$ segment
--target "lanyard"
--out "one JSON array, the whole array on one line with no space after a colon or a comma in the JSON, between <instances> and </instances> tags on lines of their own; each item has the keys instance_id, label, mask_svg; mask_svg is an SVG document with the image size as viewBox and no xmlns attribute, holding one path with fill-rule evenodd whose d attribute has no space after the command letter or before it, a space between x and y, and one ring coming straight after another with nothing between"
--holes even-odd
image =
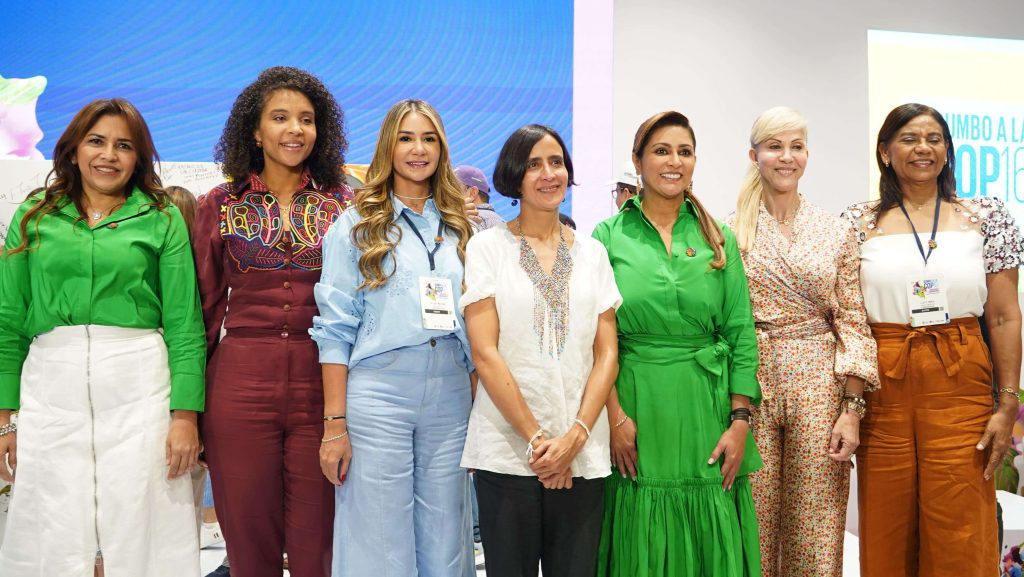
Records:
<instances>
[{"instance_id":1,"label":"lanyard","mask_svg":"<svg viewBox=\"0 0 1024 577\"><path fill-rule=\"evenodd\" d=\"M937 193L933 222L933 226L930 238L928 242L929 249L926 255L919 236L909 215L901 199L899 203L901 210L910 224L917 246L925 264L927 264L933 249L937 246L935 239L937 231L941 204L941 198Z\"/></svg>"},{"instance_id":2,"label":"lanyard","mask_svg":"<svg viewBox=\"0 0 1024 577\"><path fill-rule=\"evenodd\" d=\"M433 250L428 249L425 241L415 225L404 211L400 215L406 222L427 251L427 254L431 271L435 271L435 265L434 256L439 249L442 243L444 238L442 234L444 225L443 220L439 220L438 230L434 239L435 243Z\"/></svg>"}]
</instances>

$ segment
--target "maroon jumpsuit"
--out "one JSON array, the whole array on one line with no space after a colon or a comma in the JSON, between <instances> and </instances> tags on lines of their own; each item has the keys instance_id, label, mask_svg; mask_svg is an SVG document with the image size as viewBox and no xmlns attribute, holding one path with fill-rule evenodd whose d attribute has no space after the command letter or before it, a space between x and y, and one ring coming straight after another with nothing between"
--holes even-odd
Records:
<instances>
[{"instance_id":1,"label":"maroon jumpsuit","mask_svg":"<svg viewBox=\"0 0 1024 577\"><path fill-rule=\"evenodd\" d=\"M329 577L331 564L334 491L318 467L324 403L317 347L307 334L317 310L313 295L314 285L319 281L322 258L321 244L328 228L351 202L351 192L345 187L323 191L306 173L291 203L290 214L284 216L274 195L255 174L234 188L225 182L200 198L193 240L209 350L206 411L201 424L218 518L225 535L233 577L281 577L283 552L287 550L291 575L298 577ZM290 218L291 233L284 231L282 217Z\"/></svg>"}]
</instances>

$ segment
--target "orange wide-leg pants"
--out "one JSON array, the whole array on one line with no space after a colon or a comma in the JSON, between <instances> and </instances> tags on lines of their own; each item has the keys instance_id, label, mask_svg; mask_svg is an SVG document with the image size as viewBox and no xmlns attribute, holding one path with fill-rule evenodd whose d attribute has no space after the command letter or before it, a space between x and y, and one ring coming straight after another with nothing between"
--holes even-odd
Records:
<instances>
[{"instance_id":1,"label":"orange wide-leg pants","mask_svg":"<svg viewBox=\"0 0 1024 577\"><path fill-rule=\"evenodd\" d=\"M931 327L914 328L885 323L871 325L877 342L881 388L866 395L869 410L861 426L861 444L857 454L860 537L861 577L985 577L997 575L998 557L995 481L982 478L989 452L976 450L993 410L991 361L976 318L970 317Z\"/></svg>"}]
</instances>

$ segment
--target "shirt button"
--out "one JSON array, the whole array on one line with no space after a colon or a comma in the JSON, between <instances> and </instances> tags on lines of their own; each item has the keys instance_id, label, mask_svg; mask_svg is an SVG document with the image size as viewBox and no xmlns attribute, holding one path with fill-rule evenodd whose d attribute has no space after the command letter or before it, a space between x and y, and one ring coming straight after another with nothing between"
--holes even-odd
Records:
<instances>
[{"instance_id":1,"label":"shirt button","mask_svg":"<svg viewBox=\"0 0 1024 577\"><path fill-rule=\"evenodd\" d=\"M118 223L114 222L116 223L110 223L108 226L108 228L112 229L116 229L118 227Z\"/></svg>"},{"instance_id":2,"label":"shirt button","mask_svg":"<svg viewBox=\"0 0 1024 577\"><path fill-rule=\"evenodd\" d=\"M292 288L291 287L291 285L290 281L285 281L283 284L283 288L288 289Z\"/></svg>"},{"instance_id":3,"label":"shirt button","mask_svg":"<svg viewBox=\"0 0 1024 577\"><path fill-rule=\"evenodd\" d=\"M286 257L286 258L283 259L283 264L286 265L290 265L291 263L291 258Z\"/></svg>"},{"instance_id":4,"label":"shirt button","mask_svg":"<svg viewBox=\"0 0 1024 577\"><path fill-rule=\"evenodd\" d=\"M431 348L436 346L436 339L432 338L429 340Z\"/></svg>"},{"instance_id":5,"label":"shirt button","mask_svg":"<svg viewBox=\"0 0 1024 577\"><path fill-rule=\"evenodd\" d=\"M286 331L282 331L284 332L281 332L280 336L282 339L286 339L289 337L289 333Z\"/></svg>"},{"instance_id":6,"label":"shirt button","mask_svg":"<svg viewBox=\"0 0 1024 577\"><path fill-rule=\"evenodd\" d=\"M284 311L289 311L291 310L291 306L290 304L286 304L282 307Z\"/></svg>"}]
</instances>

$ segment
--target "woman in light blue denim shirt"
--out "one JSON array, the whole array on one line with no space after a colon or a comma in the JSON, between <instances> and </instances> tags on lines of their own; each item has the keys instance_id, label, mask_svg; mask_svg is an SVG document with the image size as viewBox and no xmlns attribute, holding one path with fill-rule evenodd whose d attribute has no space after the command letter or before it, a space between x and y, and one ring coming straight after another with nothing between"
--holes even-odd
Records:
<instances>
[{"instance_id":1,"label":"woman in light blue denim shirt","mask_svg":"<svg viewBox=\"0 0 1024 577\"><path fill-rule=\"evenodd\" d=\"M457 309L462 288L465 247L471 233L459 183L451 167L444 130L438 113L426 102L405 99L391 108L382 123L376 150L367 174L367 185L356 193L354 208L341 216L325 237L322 276L314 291L320 312L310 332L318 344L324 379L325 433L319 456L325 477L337 486L333 572L336 577L379 575L445 577L471 574L473 560L466 547L468 513L466 472L459 467L471 404L471 362L463 319Z\"/></svg>"}]
</instances>

